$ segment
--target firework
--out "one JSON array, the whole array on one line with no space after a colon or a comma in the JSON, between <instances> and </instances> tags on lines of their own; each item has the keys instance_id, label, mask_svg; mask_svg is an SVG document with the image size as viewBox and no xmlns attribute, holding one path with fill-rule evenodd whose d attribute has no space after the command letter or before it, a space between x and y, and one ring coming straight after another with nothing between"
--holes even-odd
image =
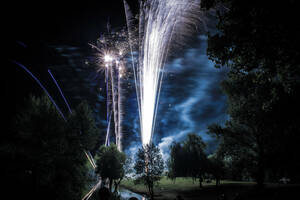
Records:
<instances>
[{"instance_id":1,"label":"firework","mask_svg":"<svg viewBox=\"0 0 300 200\"><path fill-rule=\"evenodd\" d=\"M154 131L159 99L163 76L164 66L171 46L170 44L180 41L184 42L184 38L193 32L191 26L194 26L199 18L199 10L200 0L167 0L163 1L157 0L147 0L145 1L140 1L139 26L139 64L135 70L136 74L135 76L137 88L136 89L139 105L140 126L141 130L142 144L146 145L150 143ZM123 0L126 15L128 30L128 34L132 36L132 21L134 20L126 0Z\"/></svg>"},{"instance_id":2,"label":"firework","mask_svg":"<svg viewBox=\"0 0 300 200\"><path fill-rule=\"evenodd\" d=\"M111 112L109 115L109 119L108 124L107 131L106 135L105 146L109 146L109 135L110 131L109 133L110 128L111 118Z\"/></svg>"},{"instance_id":3,"label":"firework","mask_svg":"<svg viewBox=\"0 0 300 200\"><path fill-rule=\"evenodd\" d=\"M48 73L49 73L51 77L58 89L61 95L64 100L65 103L68 108L70 114L72 114L72 111L62 91L56 80L50 70L49 68ZM83 150L92 167L95 169L96 167L96 165L92 156L90 152L88 150L88 152L85 150Z\"/></svg>"},{"instance_id":4,"label":"firework","mask_svg":"<svg viewBox=\"0 0 300 200\"><path fill-rule=\"evenodd\" d=\"M84 200L88 200L92 195L95 191L97 189L101 186L102 182L101 178L96 185L81 199Z\"/></svg>"},{"instance_id":5,"label":"firework","mask_svg":"<svg viewBox=\"0 0 300 200\"><path fill-rule=\"evenodd\" d=\"M49 68L48 73L49 73L51 77L58 89L67 107L70 113L71 115L72 113L71 109L61 89L53 75L50 70Z\"/></svg>"},{"instance_id":6,"label":"firework","mask_svg":"<svg viewBox=\"0 0 300 200\"><path fill-rule=\"evenodd\" d=\"M56 108L59 113L64 120L65 122L66 120L66 119L61 110L57 105L52 97L47 90L39 80L32 72L23 65L15 61L11 61L14 63L25 70L39 85L47 95L53 104Z\"/></svg>"},{"instance_id":7,"label":"firework","mask_svg":"<svg viewBox=\"0 0 300 200\"><path fill-rule=\"evenodd\" d=\"M90 44L91 47L97 50L96 61L99 67L97 71L105 71L105 77L107 96L107 124L108 124L105 144L107 145L109 143L111 118L113 117L114 126L115 142L117 146L120 151L122 150L122 99L121 85L122 79L126 77L124 62L123 61L129 50L129 46L127 33L123 30L122 31L113 33L109 31L107 34L103 34L98 40L96 45Z\"/></svg>"}]
</instances>

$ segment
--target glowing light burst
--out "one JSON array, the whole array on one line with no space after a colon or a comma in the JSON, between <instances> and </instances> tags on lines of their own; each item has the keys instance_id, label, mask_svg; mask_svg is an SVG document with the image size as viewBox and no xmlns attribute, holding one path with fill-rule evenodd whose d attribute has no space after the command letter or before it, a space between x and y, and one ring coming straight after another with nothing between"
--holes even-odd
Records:
<instances>
[{"instance_id":1,"label":"glowing light burst","mask_svg":"<svg viewBox=\"0 0 300 200\"><path fill-rule=\"evenodd\" d=\"M200 0L148 0L144 1L140 1L139 34L139 66L135 69L136 74L137 94L139 104L140 126L141 130L142 144L147 146L151 141L155 126L156 117L159 99L163 76L163 70L169 51L171 42L172 43L184 41L184 37L193 32L191 26L194 26L199 19L199 10ZM124 0L124 4L129 36L133 35L132 26L134 18L130 11L128 3Z\"/></svg>"},{"instance_id":2,"label":"glowing light burst","mask_svg":"<svg viewBox=\"0 0 300 200\"><path fill-rule=\"evenodd\" d=\"M97 50L96 58L96 62L99 67L98 71L105 71L105 77L107 96L107 130L105 144L109 146L110 140L110 132L112 119L114 123L115 141L119 151L122 151L122 113L123 115L122 106L122 79L126 78L126 73L124 63L123 61L128 51L129 45L127 35L125 31L115 32L113 33L108 30L108 33L102 35L98 40L97 45L89 44L93 48Z\"/></svg>"},{"instance_id":3,"label":"glowing light burst","mask_svg":"<svg viewBox=\"0 0 300 200\"><path fill-rule=\"evenodd\" d=\"M104 61L107 62L112 62L113 61L113 57L110 55L108 54L104 56Z\"/></svg>"}]
</instances>

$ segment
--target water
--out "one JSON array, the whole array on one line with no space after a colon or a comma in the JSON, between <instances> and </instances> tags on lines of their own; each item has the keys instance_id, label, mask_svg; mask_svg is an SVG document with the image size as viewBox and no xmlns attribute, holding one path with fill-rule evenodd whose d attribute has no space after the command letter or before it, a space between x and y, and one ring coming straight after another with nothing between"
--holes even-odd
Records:
<instances>
[{"instance_id":1,"label":"water","mask_svg":"<svg viewBox=\"0 0 300 200\"><path fill-rule=\"evenodd\" d=\"M147 198L139 194L133 192L124 188L120 188L119 190L120 196L121 194L121 199L123 200L127 200L131 197L135 197L139 200L147 200Z\"/></svg>"}]
</instances>

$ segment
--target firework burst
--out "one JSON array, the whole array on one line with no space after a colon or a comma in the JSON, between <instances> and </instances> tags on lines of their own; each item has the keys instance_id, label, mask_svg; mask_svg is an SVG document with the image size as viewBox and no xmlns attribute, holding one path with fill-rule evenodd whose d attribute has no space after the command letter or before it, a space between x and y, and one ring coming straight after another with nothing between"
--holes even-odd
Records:
<instances>
[{"instance_id":1,"label":"firework burst","mask_svg":"<svg viewBox=\"0 0 300 200\"><path fill-rule=\"evenodd\" d=\"M122 148L122 117L123 113L122 106L122 81L126 76L125 59L129 49L129 45L127 32L124 30L117 32L113 32L109 31L101 36L97 41L97 45L90 44L92 48L97 49L96 58L96 62L98 67L97 71L105 73L106 88L107 94L107 125L108 123L106 138L106 145L110 144L109 143L111 124L111 119L113 116L115 138L117 147L121 152Z\"/></svg>"},{"instance_id":2,"label":"firework burst","mask_svg":"<svg viewBox=\"0 0 300 200\"><path fill-rule=\"evenodd\" d=\"M138 23L139 53L139 65L135 67L133 62L135 77L139 111L142 142L143 145L148 145L151 141L155 126L157 112L160 93L163 77L164 66L171 48L175 44L181 44L185 42L185 38L197 30L197 25L200 20L201 22L200 0L167 0L163 1L157 0L140 1L140 7ZM135 34L134 27L136 23L136 20L131 12L128 4L126 0L123 0L125 11L129 38L130 43ZM131 53L133 51L131 47Z\"/></svg>"}]
</instances>

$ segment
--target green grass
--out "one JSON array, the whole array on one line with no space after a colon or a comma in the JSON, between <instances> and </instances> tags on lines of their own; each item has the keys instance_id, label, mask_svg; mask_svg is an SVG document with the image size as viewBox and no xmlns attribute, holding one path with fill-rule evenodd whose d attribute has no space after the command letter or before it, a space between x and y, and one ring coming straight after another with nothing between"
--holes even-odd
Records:
<instances>
[{"instance_id":1,"label":"green grass","mask_svg":"<svg viewBox=\"0 0 300 200\"><path fill-rule=\"evenodd\" d=\"M177 178L175 182L164 177L159 181L159 184L154 188L155 196L156 200L175 200L177 195L181 195L184 200L216 200L222 194L226 194L228 200L233 200L236 194L239 193L242 197L243 200L262 200L285 199L291 199L292 195L298 194L299 188L300 190L300 185L281 185L274 183L268 183L263 190L257 190L255 182L229 181L225 180L221 181L221 187L215 187L215 182L209 183L203 183L203 189L199 189L199 183L195 181L194 183L191 178ZM122 180L121 186L134 192L142 194L147 194L147 190L145 186L140 184L135 185L132 180Z\"/></svg>"},{"instance_id":2,"label":"green grass","mask_svg":"<svg viewBox=\"0 0 300 200\"><path fill-rule=\"evenodd\" d=\"M175 199L177 195L181 195L185 199L199 199L199 195L205 197L205 199L216 199L221 191L216 191L215 184L214 180L212 183L203 183L204 189L200 189L198 181L193 182L192 178L178 178L174 181L170 180L165 177L163 177L155 187L154 190L157 199L164 199L168 200L171 199ZM135 185L132 180L122 180L121 186L126 188L134 192L143 194L147 194L147 188L143 185L139 184ZM233 186L237 185L242 186L251 186L255 184L252 182L243 182L225 181L221 181L222 186L229 185ZM213 190L214 190L213 194L208 194ZM216 189L220 190L220 188Z\"/></svg>"}]
</instances>

